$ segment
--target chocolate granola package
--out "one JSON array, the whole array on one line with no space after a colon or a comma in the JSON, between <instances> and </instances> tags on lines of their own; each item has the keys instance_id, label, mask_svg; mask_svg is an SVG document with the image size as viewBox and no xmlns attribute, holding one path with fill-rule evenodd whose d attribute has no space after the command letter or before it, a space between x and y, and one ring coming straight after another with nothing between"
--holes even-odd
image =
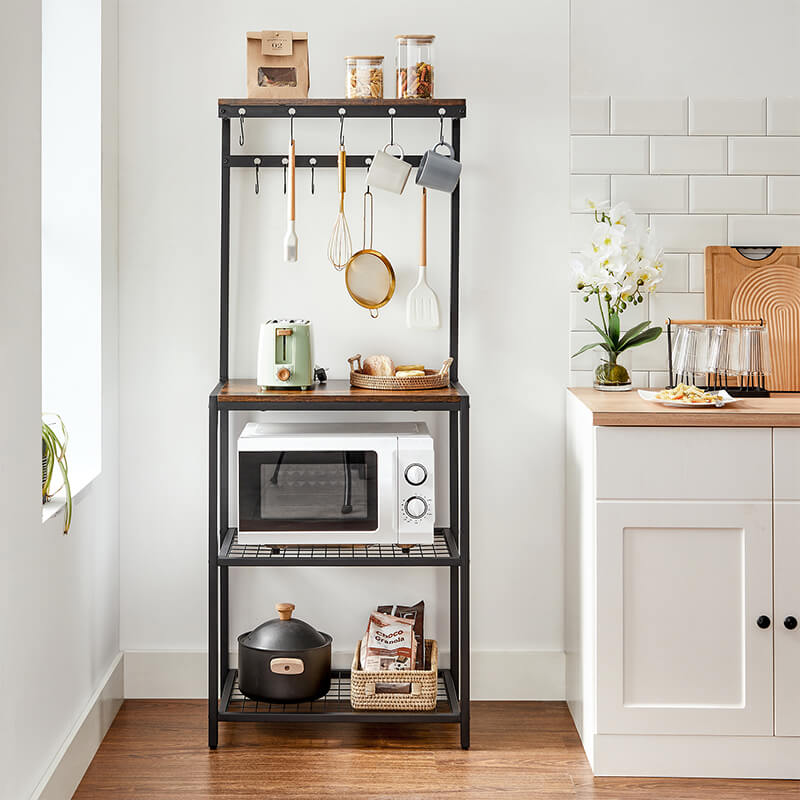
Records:
<instances>
[{"instance_id":1,"label":"chocolate granola package","mask_svg":"<svg viewBox=\"0 0 800 800\"><path fill-rule=\"evenodd\" d=\"M389 614L396 617L413 621L414 625L414 636L416 643L416 656L413 669L420 670L425 670L426 657L424 633L424 601L421 601L416 604L410 606L396 605L379 605L376 610L382 613Z\"/></svg>"},{"instance_id":2,"label":"chocolate granola package","mask_svg":"<svg viewBox=\"0 0 800 800\"><path fill-rule=\"evenodd\" d=\"M362 641L360 659L362 670L367 672L390 671L402 672L412 669L416 659L416 642L414 636L413 621L378 612L371 612L366 633ZM411 690L411 683L386 683L382 682L375 685L375 693L398 693L409 694Z\"/></svg>"}]
</instances>

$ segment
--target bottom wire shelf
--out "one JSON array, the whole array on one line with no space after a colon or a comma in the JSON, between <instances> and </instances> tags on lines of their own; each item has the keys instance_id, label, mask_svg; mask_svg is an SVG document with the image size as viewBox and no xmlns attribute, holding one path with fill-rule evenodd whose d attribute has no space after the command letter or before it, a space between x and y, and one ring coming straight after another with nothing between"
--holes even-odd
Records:
<instances>
[{"instance_id":1,"label":"bottom wire shelf","mask_svg":"<svg viewBox=\"0 0 800 800\"><path fill-rule=\"evenodd\" d=\"M284 704L253 700L242 694L238 684L238 670L230 670L226 676L219 705L219 720L239 721L386 722L402 723L425 722L460 722L460 707L456 689L450 670L439 669L436 708L431 711L407 712L354 710L350 704L350 670L332 670L330 691L323 697L314 701L296 704Z\"/></svg>"}]
</instances>

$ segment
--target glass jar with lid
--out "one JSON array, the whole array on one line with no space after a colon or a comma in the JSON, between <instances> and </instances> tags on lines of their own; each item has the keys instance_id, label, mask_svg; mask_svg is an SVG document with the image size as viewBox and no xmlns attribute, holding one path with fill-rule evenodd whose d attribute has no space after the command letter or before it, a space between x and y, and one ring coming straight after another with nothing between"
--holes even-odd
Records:
<instances>
[{"instance_id":1,"label":"glass jar with lid","mask_svg":"<svg viewBox=\"0 0 800 800\"><path fill-rule=\"evenodd\" d=\"M434 35L396 35L397 45L396 67L397 93L397 98L416 98L420 99L433 97L433 51Z\"/></svg>"},{"instance_id":2,"label":"glass jar with lid","mask_svg":"<svg viewBox=\"0 0 800 800\"><path fill-rule=\"evenodd\" d=\"M346 98L384 98L383 79L383 56L350 56L345 58L346 64Z\"/></svg>"}]
</instances>

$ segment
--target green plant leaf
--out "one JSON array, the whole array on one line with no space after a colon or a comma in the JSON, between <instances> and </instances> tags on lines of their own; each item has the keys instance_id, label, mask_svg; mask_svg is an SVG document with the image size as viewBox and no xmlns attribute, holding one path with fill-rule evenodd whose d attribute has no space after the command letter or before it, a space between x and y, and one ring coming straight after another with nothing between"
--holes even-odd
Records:
<instances>
[{"instance_id":1,"label":"green plant leaf","mask_svg":"<svg viewBox=\"0 0 800 800\"><path fill-rule=\"evenodd\" d=\"M614 311L609 311L609 319L608 323L609 333L609 337L615 349L618 347L620 334L620 320L618 312Z\"/></svg>"},{"instance_id":2,"label":"green plant leaf","mask_svg":"<svg viewBox=\"0 0 800 800\"><path fill-rule=\"evenodd\" d=\"M662 334L662 327L652 327L630 340L625 347L627 349L654 341Z\"/></svg>"},{"instance_id":3,"label":"green plant leaf","mask_svg":"<svg viewBox=\"0 0 800 800\"><path fill-rule=\"evenodd\" d=\"M626 343L644 331L651 325L650 321L645 321L635 326L624 334L619 342L619 347L622 348L626 345Z\"/></svg>"},{"instance_id":4,"label":"green plant leaf","mask_svg":"<svg viewBox=\"0 0 800 800\"><path fill-rule=\"evenodd\" d=\"M610 351L615 350L615 345L605 331L593 321L587 318L586 320L595 330L602 338L605 344L606 349Z\"/></svg>"},{"instance_id":5,"label":"green plant leaf","mask_svg":"<svg viewBox=\"0 0 800 800\"><path fill-rule=\"evenodd\" d=\"M572 359L573 358L591 349L596 347L600 347L607 351L608 349L607 345L603 342L594 342L585 345L572 355Z\"/></svg>"}]
</instances>

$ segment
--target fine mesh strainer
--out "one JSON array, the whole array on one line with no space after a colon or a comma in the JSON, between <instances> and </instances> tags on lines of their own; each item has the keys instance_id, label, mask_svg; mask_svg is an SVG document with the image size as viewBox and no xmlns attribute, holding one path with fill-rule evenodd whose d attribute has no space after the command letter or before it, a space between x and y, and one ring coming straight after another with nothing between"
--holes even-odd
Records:
<instances>
[{"instance_id":1,"label":"fine mesh strainer","mask_svg":"<svg viewBox=\"0 0 800 800\"><path fill-rule=\"evenodd\" d=\"M378 318L378 310L390 301L394 293L396 282L395 274L391 264L386 256L373 248L373 197L367 185L363 200L363 228L362 249L352 255L347 264L345 272L345 285L352 299L359 305L369 310L371 318ZM367 229L369 229L369 246L367 246ZM369 216L369 225L366 224Z\"/></svg>"}]
</instances>

